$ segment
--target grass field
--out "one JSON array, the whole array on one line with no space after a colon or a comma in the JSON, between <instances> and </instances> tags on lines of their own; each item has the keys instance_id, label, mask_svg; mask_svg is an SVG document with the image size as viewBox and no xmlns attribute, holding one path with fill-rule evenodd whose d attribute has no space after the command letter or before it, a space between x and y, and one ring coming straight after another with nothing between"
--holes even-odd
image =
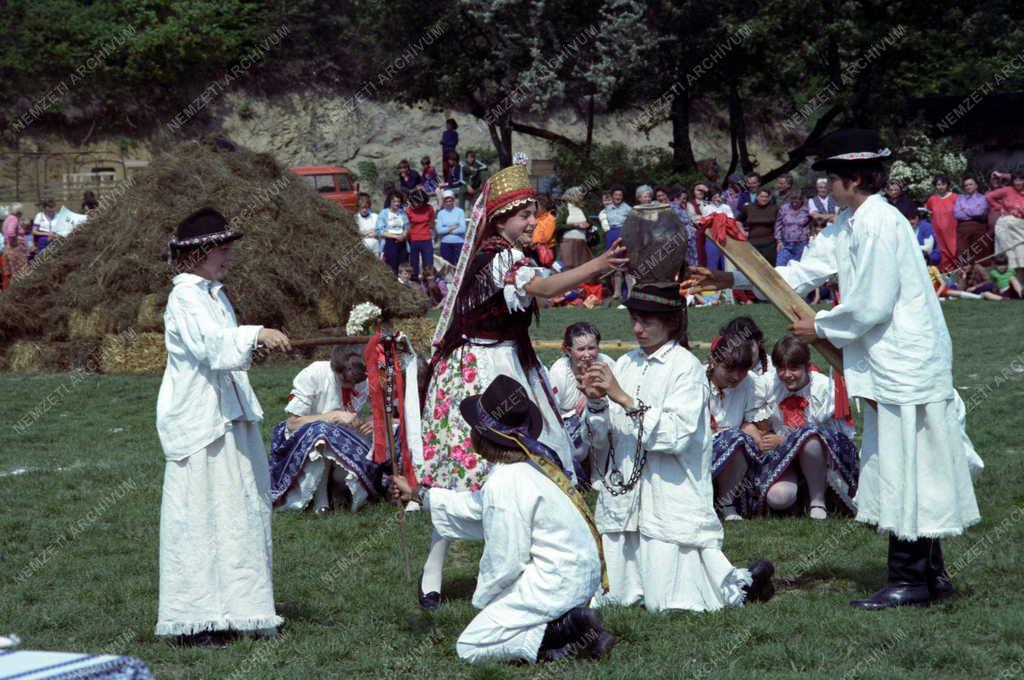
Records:
<instances>
[{"instance_id":1,"label":"grass field","mask_svg":"<svg viewBox=\"0 0 1024 680\"><path fill-rule=\"evenodd\" d=\"M455 545L446 574L446 595L454 600L430 617L415 606L414 587L404 581L394 510L381 504L353 514L275 516L275 590L278 612L288 620L279 641L238 642L223 650L173 648L153 637L157 603L159 511L163 463L153 421L159 377L2 374L0 381L5 424L0 433L0 633L19 633L26 648L135 654L161 678L539 678L896 677L1024 677L1024 591L1021 566L1024 553L1024 450L1020 404L1024 386L1024 307L1014 303L945 303L955 348L955 382L970 407L968 430L987 467L976 488L984 520L966 536L945 541L947 565L965 595L930 609L868 613L850 609L847 601L876 589L884 579L886 538L849 520L772 519L728 524L724 551L741 565L762 554L776 561L780 590L769 604L707 614L652 615L641 609L607 609L606 626L621 639L610 661L471 667L457 661L454 641L474 613L470 603L481 545ZM592 319L609 339L631 339L625 311L548 310L534 337L558 340L564 325L578 318ZM249 373L268 417L263 428L270 436L298 364L255 368ZM690 314L691 339L708 341L737 308L698 309ZM406 528L416 570L429 538L429 517L410 513ZM784 330L781 318L767 306L746 307L774 339Z\"/></svg>"}]
</instances>

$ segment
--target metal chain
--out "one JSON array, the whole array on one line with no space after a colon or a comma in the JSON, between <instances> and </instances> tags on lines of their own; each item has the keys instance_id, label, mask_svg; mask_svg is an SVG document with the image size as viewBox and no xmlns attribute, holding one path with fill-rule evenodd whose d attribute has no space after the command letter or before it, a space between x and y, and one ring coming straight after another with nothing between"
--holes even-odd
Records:
<instances>
[{"instance_id":1,"label":"metal chain","mask_svg":"<svg viewBox=\"0 0 1024 680\"><path fill-rule=\"evenodd\" d=\"M638 427L636 442L635 463L629 480L623 481L621 472L615 460L615 452L611 428L609 428L608 441L609 450L603 476L608 491L614 496L621 496L633 490L639 482L647 460L647 452L642 443L644 435L644 415L649 407L640 400L637 400L637 408L625 412L631 418L636 416ZM609 467L613 468L609 476ZM588 427L588 439L590 435Z\"/></svg>"}]
</instances>

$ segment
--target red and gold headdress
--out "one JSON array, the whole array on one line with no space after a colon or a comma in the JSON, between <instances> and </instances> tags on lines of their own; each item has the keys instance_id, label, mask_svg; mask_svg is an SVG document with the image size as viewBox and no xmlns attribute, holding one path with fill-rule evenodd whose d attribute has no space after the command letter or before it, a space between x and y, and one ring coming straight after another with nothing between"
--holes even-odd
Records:
<instances>
[{"instance_id":1,"label":"red and gold headdress","mask_svg":"<svg viewBox=\"0 0 1024 680\"><path fill-rule=\"evenodd\" d=\"M486 209L488 220L499 214L523 205L536 198L536 191L531 186L525 165L514 164L500 171L490 178L489 182L490 186Z\"/></svg>"}]
</instances>

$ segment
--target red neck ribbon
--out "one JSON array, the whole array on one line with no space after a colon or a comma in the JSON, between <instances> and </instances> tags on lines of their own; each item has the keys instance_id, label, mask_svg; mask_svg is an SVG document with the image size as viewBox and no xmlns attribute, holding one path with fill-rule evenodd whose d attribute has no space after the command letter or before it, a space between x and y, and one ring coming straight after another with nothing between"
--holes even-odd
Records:
<instances>
[{"instance_id":1,"label":"red neck ribbon","mask_svg":"<svg viewBox=\"0 0 1024 680\"><path fill-rule=\"evenodd\" d=\"M387 387L387 366L381 333L377 332L371 339L367 345L364 355L366 367L373 423L373 461L378 464L389 463L389 453L387 445L385 402L385 394ZM402 464L401 472L412 486L416 486L417 482L412 466L411 455L408 449L403 414L404 379L399 360L397 346L393 345L390 352L394 379L392 389L394 422L400 425L401 439L396 444L400 447Z\"/></svg>"}]
</instances>

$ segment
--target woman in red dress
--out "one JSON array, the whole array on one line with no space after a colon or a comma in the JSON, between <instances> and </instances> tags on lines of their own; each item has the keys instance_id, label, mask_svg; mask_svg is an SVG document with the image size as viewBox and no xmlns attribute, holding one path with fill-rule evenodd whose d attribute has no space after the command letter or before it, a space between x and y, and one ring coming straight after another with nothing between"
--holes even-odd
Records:
<instances>
[{"instance_id":1,"label":"woman in red dress","mask_svg":"<svg viewBox=\"0 0 1024 680\"><path fill-rule=\"evenodd\" d=\"M932 214L932 223L941 254L939 267L941 271L946 271L956 268L957 246L957 221L954 215L954 207L958 196L949 189L951 184L948 175L940 173L935 175L933 185L936 193L929 197L925 205Z\"/></svg>"}]
</instances>

